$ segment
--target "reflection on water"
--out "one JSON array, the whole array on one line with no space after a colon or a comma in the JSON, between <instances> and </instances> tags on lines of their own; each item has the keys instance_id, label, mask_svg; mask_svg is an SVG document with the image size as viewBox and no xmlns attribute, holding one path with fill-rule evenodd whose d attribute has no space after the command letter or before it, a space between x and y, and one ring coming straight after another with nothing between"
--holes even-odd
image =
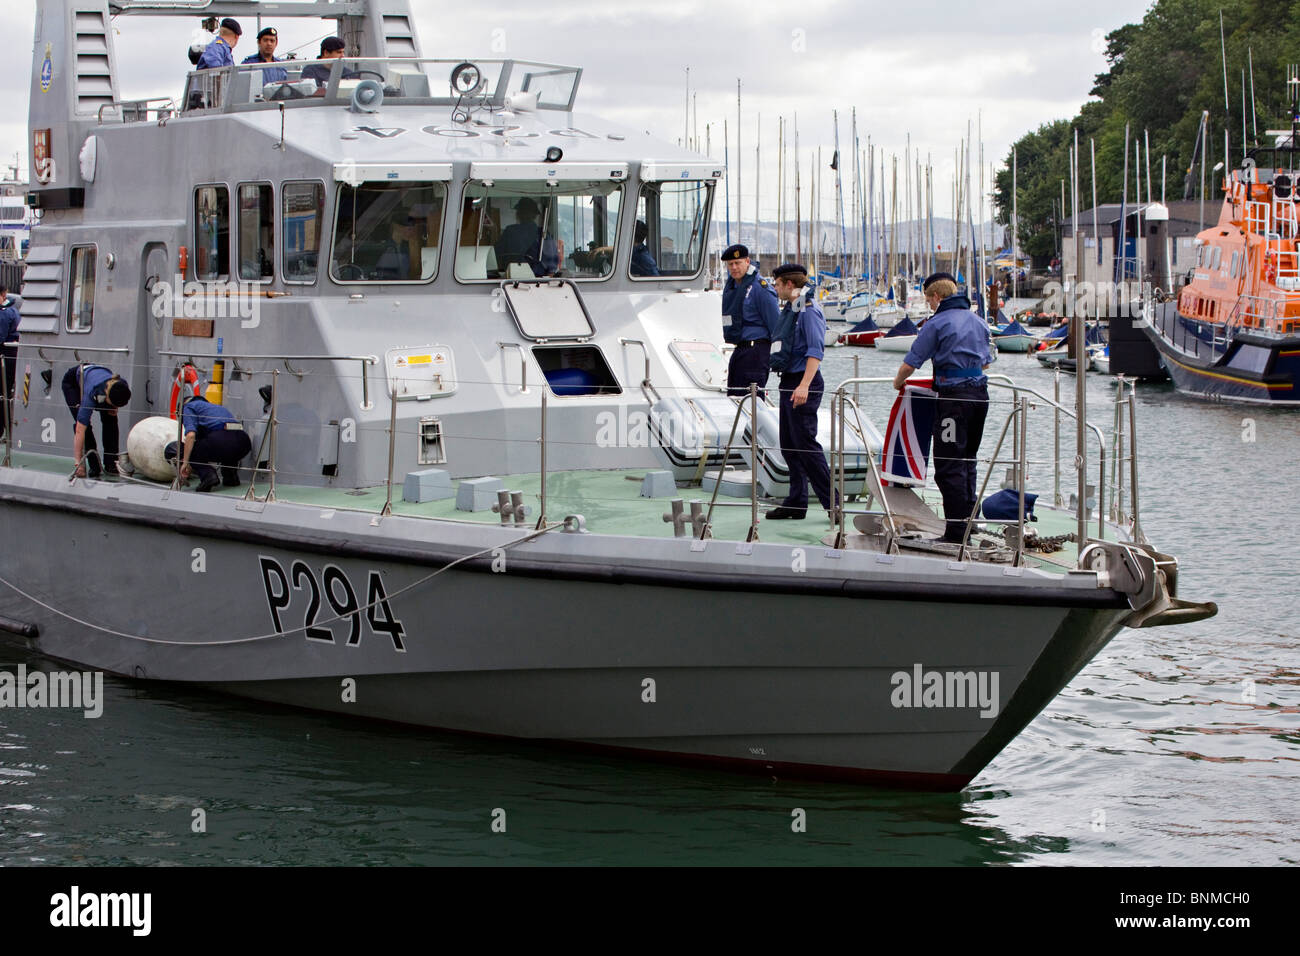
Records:
<instances>
[{"instance_id":1,"label":"reflection on water","mask_svg":"<svg viewBox=\"0 0 1300 956\"><path fill-rule=\"evenodd\" d=\"M1293 578L1300 552L1272 502L1293 496L1293 464L1300 456L1300 412L1213 405L1180 397L1165 385L1138 389L1143 524L1157 546L1180 557L1183 596L1220 602L1219 617L1181 627L1123 631L961 795L939 795L768 780L431 733L263 705L176 687L143 685L105 678L105 715L93 721L71 712L0 710L0 863L172 864L621 863L978 865L982 864L1213 865L1300 862L1293 807L1300 762L1300 658ZM1045 434L1030 443L1032 489L1051 497L1051 419L1044 414ZM997 369L1051 394L1052 376L1030 358L1003 356ZM862 375L890 375L901 357L860 349ZM828 383L852 375L851 351L837 348L826 357ZM1096 421L1114 387L1109 380L1091 375L1088 389ZM862 405L881 421L891 395L864 391ZM4 661L38 663L21 651L4 651ZM806 814L806 832L792 832L796 809ZM1243 419L1253 419L1254 442L1243 442ZM207 832L194 832L199 809Z\"/></svg>"}]
</instances>

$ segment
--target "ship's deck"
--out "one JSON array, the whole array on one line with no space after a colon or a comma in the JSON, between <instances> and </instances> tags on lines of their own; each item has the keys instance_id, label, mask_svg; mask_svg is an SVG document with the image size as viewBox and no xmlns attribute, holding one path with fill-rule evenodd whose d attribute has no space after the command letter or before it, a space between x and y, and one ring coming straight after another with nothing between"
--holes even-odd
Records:
<instances>
[{"instance_id":1,"label":"ship's deck","mask_svg":"<svg viewBox=\"0 0 1300 956\"><path fill-rule=\"evenodd\" d=\"M672 497L647 498L640 495L645 469L553 472L547 474L547 518L553 522L580 513L590 533L650 537L673 537L673 525L662 517L672 511ZM387 500L386 486L355 489L277 483L276 500L323 508L379 513ZM814 502L803 520L766 521L760 513L779 502L760 499L759 541L811 548L829 544L834 531L825 512ZM492 510L458 511L456 497L418 503L403 500L401 485L394 483L392 513L437 520L499 524L502 518ZM712 518L712 536L717 540L745 542L751 521L750 501L720 496ZM1036 510L1039 520L1026 526L1041 538L1065 535L1077 529L1074 513L1039 503ZM528 511L526 524L535 525L540 505L540 474L498 476L507 490L521 492ZM1025 566L1060 572L1076 567L1077 547L1068 541L1055 553L1026 552ZM13 466L66 475L70 473L69 458L14 451ZM700 500L707 511L711 494L697 486L676 489L689 519L691 501ZM849 502L846 530L852 547L861 546L862 538L852 528L853 512L867 510L865 503ZM209 494L235 498L243 497L248 491L247 481L239 487L215 489ZM956 553L930 549L918 541L907 550L951 559ZM925 489L921 498L935 512L942 513L937 490ZM976 546L982 541L1001 543L1000 535L976 534L973 539ZM269 484L260 478L255 491L264 497ZM144 481L161 489L165 484L131 477L116 481ZM1107 537L1114 537L1118 530L1108 524ZM1095 533L1095 518L1088 527Z\"/></svg>"}]
</instances>

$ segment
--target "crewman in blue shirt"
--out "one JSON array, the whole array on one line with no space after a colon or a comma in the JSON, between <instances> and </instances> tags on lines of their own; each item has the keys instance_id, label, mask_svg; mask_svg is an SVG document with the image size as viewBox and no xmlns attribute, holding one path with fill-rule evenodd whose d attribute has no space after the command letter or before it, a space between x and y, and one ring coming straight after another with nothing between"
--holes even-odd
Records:
<instances>
[{"instance_id":1,"label":"crewman in blue shirt","mask_svg":"<svg viewBox=\"0 0 1300 956\"><path fill-rule=\"evenodd\" d=\"M779 373L780 417L779 437L781 449L789 468L789 493L780 506L767 512L765 519L802 519L806 516L809 483L824 509L831 512L832 490L828 464L817 438L818 412L824 389L824 381L819 367L824 356L826 321L811 288L807 288L808 274L805 266L795 263L786 263L774 269L773 276L776 294L783 303L771 353L771 368Z\"/></svg>"},{"instance_id":2,"label":"crewman in blue shirt","mask_svg":"<svg viewBox=\"0 0 1300 956\"><path fill-rule=\"evenodd\" d=\"M182 413L183 447L180 473L181 479L188 479L193 472L200 478L197 492L210 492L220 482L229 487L238 486L240 482L237 466L251 451L251 441L241 424L227 408L194 396L185 403ZM168 461L174 461L176 453L176 442L171 442L163 450ZM222 470L218 478L217 467Z\"/></svg>"},{"instance_id":3,"label":"crewman in blue shirt","mask_svg":"<svg viewBox=\"0 0 1300 956\"><path fill-rule=\"evenodd\" d=\"M649 251L647 242L648 236L648 225L643 221L638 220L635 225L634 234L634 245L632 250L630 266L630 274L635 277L654 277L660 275L657 264Z\"/></svg>"},{"instance_id":4,"label":"crewman in blue shirt","mask_svg":"<svg viewBox=\"0 0 1300 956\"><path fill-rule=\"evenodd\" d=\"M17 306L18 298L10 296L5 285L0 285L0 350L3 354L3 363L6 386L4 411L0 414L0 438L5 435L8 424L12 418L12 402L15 386L17 351L19 338L18 329L21 319Z\"/></svg>"},{"instance_id":5,"label":"crewman in blue shirt","mask_svg":"<svg viewBox=\"0 0 1300 956\"><path fill-rule=\"evenodd\" d=\"M103 471L111 475L118 474L117 462L119 445L118 410L130 402L131 392L126 381L106 367L98 365L79 365L69 369L62 381L62 388L67 405L74 418L75 427L74 446L75 473L77 477L100 478L101 468L95 438L91 424L94 412L99 411L104 445Z\"/></svg>"},{"instance_id":6,"label":"crewman in blue shirt","mask_svg":"<svg viewBox=\"0 0 1300 956\"><path fill-rule=\"evenodd\" d=\"M981 443L989 402L985 369L992 361L987 323L970 310L970 299L958 293L956 282L949 273L934 273L922 283L926 302L935 313L925 322L895 376L894 387L901 391L907 379L928 360L932 362L937 399L932 436L935 481L942 495L946 527L942 541L960 544L965 538L966 524L977 508L976 455Z\"/></svg>"},{"instance_id":7,"label":"crewman in blue shirt","mask_svg":"<svg viewBox=\"0 0 1300 956\"><path fill-rule=\"evenodd\" d=\"M722 293L722 313L730 318L730 323L724 326L724 340L736 344L728 368L728 394L734 397L748 396L751 383L757 385L759 398L765 398L765 388L770 372L770 355L771 341L779 319L779 308L774 290L767 280L758 275L757 267L750 262L748 247L734 243L723 252L722 257L729 274Z\"/></svg>"},{"instance_id":8,"label":"crewman in blue shirt","mask_svg":"<svg viewBox=\"0 0 1300 956\"><path fill-rule=\"evenodd\" d=\"M220 68L234 65L233 50L242 34L242 29L237 21L232 18L224 18L220 24L217 36L204 51L197 64L198 69Z\"/></svg>"},{"instance_id":9,"label":"crewman in blue shirt","mask_svg":"<svg viewBox=\"0 0 1300 956\"><path fill-rule=\"evenodd\" d=\"M274 27L264 27L257 35L258 51L243 60L242 64L263 63L275 63L282 61L273 54L278 44L278 33ZM287 70L281 67L267 67L260 70L263 85L276 82L286 81L288 77Z\"/></svg>"},{"instance_id":10,"label":"crewman in blue shirt","mask_svg":"<svg viewBox=\"0 0 1300 956\"><path fill-rule=\"evenodd\" d=\"M300 78L314 80L318 86L314 96L323 96L332 70L332 64L323 63L311 63L303 67ZM335 35L321 40L319 60L330 60L343 58L345 53L345 45L343 40ZM358 78L362 71L344 68L341 73L341 79Z\"/></svg>"}]
</instances>

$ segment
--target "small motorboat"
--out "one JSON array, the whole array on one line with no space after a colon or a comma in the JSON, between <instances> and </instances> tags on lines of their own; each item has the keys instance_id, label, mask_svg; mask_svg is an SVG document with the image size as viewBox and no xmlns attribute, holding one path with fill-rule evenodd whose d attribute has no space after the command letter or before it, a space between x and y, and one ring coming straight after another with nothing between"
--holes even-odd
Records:
<instances>
[{"instance_id":1,"label":"small motorboat","mask_svg":"<svg viewBox=\"0 0 1300 956\"><path fill-rule=\"evenodd\" d=\"M884 333L875 323L870 314L846 332L840 333L837 338L838 343L843 345L865 347L872 347L875 343Z\"/></svg>"},{"instance_id":2,"label":"small motorboat","mask_svg":"<svg viewBox=\"0 0 1300 956\"><path fill-rule=\"evenodd\" d=\"M875 342L875 347L880 350L896 352L907 352L915 341L919 330L915 323L908 317L904 317Z\"/></svg>"},{"instance_id":3,"label":"small motorboat","mask_svg":"<svg viewBox=\"0 0 1300 956\"><path fill-rule=\"evenodd\" d=\"M992 331L992 338L999 351L1005 352L1024 353L1029 351L1036 346L1040 339L1017 321L1013 321Z\"/></svg>"}]
</instances>

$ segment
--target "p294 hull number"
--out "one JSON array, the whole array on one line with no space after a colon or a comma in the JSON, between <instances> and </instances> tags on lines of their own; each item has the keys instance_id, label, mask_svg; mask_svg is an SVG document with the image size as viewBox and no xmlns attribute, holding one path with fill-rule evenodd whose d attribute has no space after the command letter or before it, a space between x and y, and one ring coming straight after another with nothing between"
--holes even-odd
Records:
<instances>
[{"instance_id":1,"label":"p294 hull number","mask_svg":"<svg viewBox=\"0 0 1300 956\"><path fill-rule=\"evenodd\" d=\"M319 575L303 560L294 560L287 569L275 558L260 556L259 561L267 604L276 633L301 631L308 641L336 644L336 636L348 646L359 646L362 636L363 620L373 635L387 634L397 652L404 652L404 627L392 612L380 573L373 569L368 572L364 606L358 598L358 592L344 571L333 564L326 564ZM294 603L303 605L302 627L287 622ZM323 601L333 613L321 614Z\"/></svg>"}]
</instances>

